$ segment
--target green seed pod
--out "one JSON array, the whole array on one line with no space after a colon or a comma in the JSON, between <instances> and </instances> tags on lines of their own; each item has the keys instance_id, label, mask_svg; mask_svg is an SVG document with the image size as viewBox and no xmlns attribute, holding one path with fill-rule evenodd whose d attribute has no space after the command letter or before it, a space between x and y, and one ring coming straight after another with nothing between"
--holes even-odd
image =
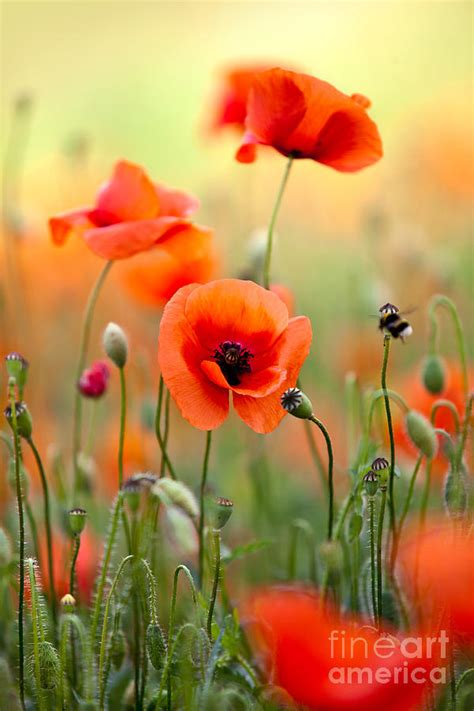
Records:
<instances>
[{"instance_id":1,"label":"green seed pod","mask_svg":"<svg viewBox=\"0 0 474 711\"><path fill-rule=\"evenodd\" d=\"M223 528L231 517L233 510L233 502L227 498L218 497L208 500L209 517L211 524L214 529L219 530Z\"/></svg>"},{"instance_id":2,"label":"green seed pod","mask_svg":"<svg viewBox=\"0 0 474 711\"><path fill-rule=\"evenodd\" d=\"M437 438L433 427L427 418L417 411L410 410L406 416L405 421L406 426L409 437L412 442L423 455L429 459L435 456L437 449Z\"/></svg>"},{"instance_id":3,"label":"green seed pod","mask_svg":"<svg viewBox=\"0 0 474 711\"><path fill-rule=\"evenodd\" d=\"M458 471L450 465L444 484L444 501L447 512L452 519L462 518L466 512L468 499L465 471L463 467Z\"/></svg>"},{"instance_id":4,"label":"green seed pod","mask_svg":"<svg viewBox=\"0 0 474 711\"><path fill-rule=\"evenodd\" d=\"M363 479L365 490L368 496L372 497L376 495L379 488L379 477L373 470L369 470Z\"/></svg>"},{"instance_id":5,"label":"green seed pod","mask_svg":"<svg viewBox=\"0 0 474 711\"><path fill-rule=\"evenodd\" d=\"M80 535L84 529L86 523L87 517L87 513L84 509L80 508L74 508L68 512L69 522L72 533L76 535Z\"/></svg>"},{"instance_id":6,"label":"green seed pod","mask_svg":"<svg viewBox=\"0 0 474 711\"><path fill-rule=\"evenodd\" d=\"M104 331L103 336L103 343L104 349L107 355L118 368L123 368L126 364L128 353L128 340L123 330L117 324L110 322Z\"/></svg>"},{"instance_id":7,"label":"green seed pod","mask_svg":"<svg viewBox=\"0 0 474 711\"><path fill-rule=\"evenodd\" d=\"M12 555L12 550L10 541L4 529L0 527L0 569L5 566L10 562Z\"/></svg>"},{"instance_id":8,"label":"green seed pod","mask_svg":"<svg viewBox=\"0 0 474 711\"><path fill-rule=\"evenodd\" d=\"M15 460L11 458L8 465L8 482L12 490L12 491L16 492L16 473ZM20 479L22 491L24 496L28 495L29 487L29 479L28 474L22 462L20 462Z\"/></svg>"},{"instance_id":9,"label":"green seed pod","mask_svg":"<svg viewBox=\"0 0 474 711\"><path fill-rule=\"evenodd\" d=\"M167 652L167 644L160 626L158 623L150 623L147 628L146 633L146 647L151 664L158 671L162 668Z\"/></svg>"},{"instance_id":10,"label":"green seed pod","mask_svg":"<svg viewBox=\"0 0 474 711\"><path fill-rule=\"evenodd\" d=\"M29 363L18 352L12 352L5 356L6 367L7 373L10 378L14 378L19 389L20 397L22 397L27 378Z\"/></svg>"},{"instance_id":11,"label":"green seed pod","mask_svg":"<svg viewBox=\"0 0 474 711\"><path fill-rule=\"evenodd\" d=\"M349 543L355 542L360 535L363 525L363 517L358 513L353 513L350 518L347 528L347 539Z\"/></svg>"},{"instance_id":12,"label":"green seed pod","mask_svg":"<svg viewBox=\"0 0 474 711\"><path fill-rule=\"evenodd\" d=\"M281 396L280 401L283 408L292 415L301 419L309 419L313 414L313 407L311 402L307 396L297 387L293 387L286 390Z\"/></svg>"},{"instance_id":13,"label":"green seed pod","mask_svg":"<svg viewBox=\"0 0 474 711\"><path fill-rule=\"evenodd\" d=\"M118 629L113 635L111 644L111 648L110 652L112 664L117 672L121 667L125 658L126 652L126 643L124 634L122 630Z\"/></svg>"},{"instance_id":14,"label":"green seed pod","mask_svg":"<svg viewBox=\"0 0 474 711\"><path fill-rule=\"evenodd\" d=\"M56 650L50 642L46 641L40 641L39 646L40 680L41 688L45 690L50 689L54 689L58 685L59 677L59 666L60 668L59 658Z\"/></svg>"},{"instance_id":15,"label":"green seed pod","mask_svg":"<svg viewBox=\"0 0 474 711\"><path fill-rule=\"evenodd\" d=\"M431 394L438 395L443 391L445 384L445 367L441 358L437 354L432 354L427 356L424 362L422 372L422 379L424 386Z\"/></svg>"},{"instance_id":16,"label":"green seed pod","mask_svg":"<svg viewBox=\"0 0 474 711\"><path fill-rule=\"evenodd\" d=\"M19 436L26 439L30 439L32 434L32 420L31 415L25 403L23 402L17 402L15 405L16 423ZM10 405L5 408L4 414L12 430L14 425L13 420L13 415L11 406Z\"/></svg>"},{"instance_id":17,"label":"green seed pod","mask_svg":"<svg viewBox=\"0 0 474 711\"><path fill-rule=\"evenodd\" d=\"M161 478L153 485L152 492L155 496L159 497L165 504L170 504L178 507L186 513L191 518L197 518L199 514L199 508L195 497L191 490L182 482L167 478Z\"/></svg>"}]
</instances>

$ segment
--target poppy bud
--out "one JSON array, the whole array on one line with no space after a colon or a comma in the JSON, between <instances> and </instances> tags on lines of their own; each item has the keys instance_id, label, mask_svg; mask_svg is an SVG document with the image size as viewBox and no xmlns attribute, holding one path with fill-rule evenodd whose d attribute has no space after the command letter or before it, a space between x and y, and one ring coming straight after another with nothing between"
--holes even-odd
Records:
<instances>
[{"instance_id":1,"label":"poppy bud","mask_svg":"<svg viewBox=\"0 0 474 711\"><path fill-rule=\"evenodd\" d=\"M444 488L444 501L447 511L451 518L461 518L466 511L468 498L467 494L465 473L463 468L458 471L451 466L446 477Z\"/></svg>"},{"instance_id":2,"label":"poppy bud","mask_svg":"<svg viewBox=\"0 0 474 711\"><path fill-rule=\"evenodd\" d=\"M312 404L308 397L297 387L293 387L286 390L282 395L280 399L282 407L293 416L303 419L309 419L313 414L313 409Z\"/></svg>"},{"instance_id":3,"label":"poppy bud","mask_svg":"<svg viewBox=\"0 0 474 711\"><path fill-rule=\"evenodd\" d=\"M153 486L152 493L161 499L166 504L170 504L178 507L183 511L191 518L196 518L199 514L199 507L192 491L182 482L167 478L160 478Z\"/></svg>"},{"instance_id":4,"label":"poppy bud","mask_svg":"<svg viewBox=\"0 0 474 711\"><path fill-rule=\"evenodd\" d=\"M24 402L16 402L15 405L16 423L19 436L28 440L31 438L32 430L32 419L29 410ZM13 429L13 415L11 406L9 405L4 409L4 414L11 428Z\"/></svg>"},{"instance_id":5,"label":"poppy bud","mask_svg":"<svg viewBox=\"0 0 474 711\"><path fill-rule=\"evenodd\" d=\"M139 482L128 479L122 487L124 494L125 499L129 507L132 512L136 512L140 506L141 494L142 487L141 487Z\"/></svg>"},{"instance_id":6,"label":"poppy bud","mask_svg":"<svg viewBox=\"0 0 474 711\"><path fill-rule=\"evenodd\" d=\"M372 497L376 495L379 488L379 477L373 470L369 470L363 479L366 492L368 496Z\"/></svg>"},{"instance_id":7,"label":"poppy bud","mask_svg":"<svg viewBox=\"0 0 474 711\"><path fill-rule=\"evenodd\" d=\"M95 361L89 369L84 370L78 382L78 388L82 395L85 397L96 399L102 396L106 390L110 374L109 368L105 362L101 361Z\"/></svg>"},{"instance_id":8,"label":"poppy bud","mask_svg":"<svg viewBox=\"0 0 474 711\"><path fill-rule=\"evenodd\" d=\"M372 463L372 469L375 471L380 471L388 468L389 464L388 460L382 457L377 457Z\"/></svg>"},{"instance_id":9,"label":"poppy bud","mask_svg":"<svg viewBox=\"0 0 474 711\"><path fill-rule=\"evenodd\" d=\"M210 501L210 514L212 527L217 530L221 530L226 524L232 515L233 509L233 502L227 498L217 497Z\"/></svg>"},{"instance_id":10,"label":"poppy bud","mask_svg":"<svg viewBox=\"0 0 474 711\"><path fill-rule=\"evenodd\" d=\"M410 410L406 416L405 421L408 434L410 439L415 446L419 449L422 454L428 458L432 458L436 453L437 449L437 439L434 429L428 419L418 412Z\"/></svg>"},{"instance_id":11,"label":"poppy bud","mask_svg":"<svg viewBox=\"0 0 474 711\"><path fill-rule=\"evenodd\" d=\"M6 533L3 528L0 528L0 569L7 565L10 562L12 554L11 544L9 539Z\"/></svg>"},{"instance_id":12,"label":"poppy bud","mask_svg":"<svg viewBox=\"0 0 474 711\"><path fill-rule=\"evenodd\" d=\"M151 664L158 671L162 668L167 651L167 645L161 628L159 624L155 622L148 625L146 632L146 647Z\"/></svg>"},{"instance_id":13,"label":"poppy bud","mask_svg":"<svg viewBox=\"0 0 474 711\"><path fill-rule=\"evenodd\" d=\"M443 391L445 384L445 368L442 360L437 354L432 354L427 356L424 362L422 373L422 380L425 387L430 393L435 395L439 394Z\"/></svg>"},{"instance_id":14,"label":"poppy bud","mask_svg":"<svg viewBox=\"0 0 474 711\"><path fill-rule=\"evenodd\" d=\"M40 680L41 688L45 690L50 689L54 689L58 685L59 677L59 658L56 650L50 642L46 641L41 641L39 644L39 656Z\"/></svg>"},{"instance_id":15,"label":"poppy bud","mask_svg":"<svg viewBox=\"0 0 474 711\"><path fill-rule=\"evenodd\" d=\"M74 508L68 512L69 521L72 532L76 535L80 535L84 529L86 523L87 517L87 513L84 509L80 508Z\"/></svg>"},{"instance_id":16,"label":"poppy bud","mask_svg":"<svg viewBox=\"0 0 474 711\"><path fill-rule=\"evenodd\" d=\"M29 364L23 356L17 352L13 352L5 355L6 367L8 376L14 378L19 389L20 397L22 396L24 387L26 383Z\"/></svg>"},{"instance_id":17,"label":"poppy bud","mask_svg":"<svg viewBox=\"0 0 474 711\"><path fill-rule=\"evenodd\" d=\"M62 597L60 601L61 607L64 613L72 613L76 605L76 601L74 597L69 592Z\"/></svg>"},{"instance_id":18,"label":"poppy bud","mask_svg":"<svg viewBox=\"0 0 474 711\"><path fill-rule=\"evenodd\" d=\"M128 352L128 340L123 330L117 324L110 322L104 331L103 336L103 343L104 349L107 355L118 368L123 368L126 364Z\"/></svg>"}]
</instances>

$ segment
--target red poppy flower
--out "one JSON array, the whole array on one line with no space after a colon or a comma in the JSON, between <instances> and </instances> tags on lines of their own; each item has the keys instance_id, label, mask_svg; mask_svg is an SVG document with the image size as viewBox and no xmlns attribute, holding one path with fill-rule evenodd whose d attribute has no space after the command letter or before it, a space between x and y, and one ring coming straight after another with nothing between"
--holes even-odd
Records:
<instances>
[{"instance_id":1,"label":"red poppy flower","mask_svg":"<svg viewBox=\"0 0 474 711\"><path fill-rule=\"evenodd\" d=\"M215 115L212 122L211 129L216 131L228 126L244 131L245 121L247 110L247 101L250 89L255 75L269 68L268 66L258 65L253 66L241 67L226 72L223 77L216 102L215 111Z\"/></svg>"},{"instance_id":2,"label":"red poppy flower","mask_svg":"<svg viewBox=\"0 0 474 711\"><path fill-rule=\"evenodd\" d=\"M443 521L430 521L420 534L420 530L407 529L399 550L398 559L404 574L405 584L413 599L419 602L425 617L431 615L434 620L444 616L444 624L448 624L454 632L470 644L474 644L474 607L473 603L474 581L474 547L471 539L459 529L455 530L452 525Z\"/></svg>"},{"instance_id":3,"label":"red poppy flower","mask_svg":"<svg viewBox=\"0 0 474 711\"><path fill-rule=\"evenodd\" d=\"M294 294L290 288L283 284L277 283L270 285L270 290L278 296L286 305L288 310L289 316L292 316L295 310L295 299Z\"/></svg>"},{"instance_id":4,"label":"red poppy flower","mask_svg":"<svg viewBox=\"0 0 474 711\"><path fill-rule=\"evenodd\" d=\"M300 369L309 351L311 340L311 324L306 317L288 318L288 309L279 297L252 282L233 279L223 279L204 285L189 285L179 290L168 303L164 310L160 329L159 350L159 362L164 380L183 415L193 426L205 430L215 429L225 421L229 408L229 395L232 391L234 407L241 419L257 432L266 433L274 430L285 414L279 400L281 393L289 386L295 384Z\"/></svg>"},{"instance_id":5,"label":"red poppy flower","mask_svg":"<svg viewBox=\"0 0 474 711\"><path fill-rule=\"evenodd\" d=\"M446 375L444 388L441 393L434 395L427 391L418 372L410 375L398 385L397 389L406 400L409 407L418 411L430 419L433 405L440 399L448 400L453 403L461 420L464 418L465 402L461 369L457 364L447 362L445 370ZM402 419L397 419L394 424L394 435L397 448L407 455L414 458L418 456L418 452L409 438ZM455 434L455 422L452 412L445 407L437 409L434 422L436 428L442 429L451 434ZM443 451L444 440L439 435L439 443L438 454L433 460L432 473L441 476L446 473L448 460ZM472 373L469 373L469 378L472 382Z\"/></svg>"},{"instance_id":6,"label":"red poppy flower","mask_svg":"<svg viewBox=\"0 0 474 711\"><path fill-rule=\"evenodd\" d=\"M411 711L422 708L422 699L434 678L430 679L431 670L436 666L436 653L443 657L443 650L433 648L432 658L424 650L424 636L415 636L420 654L413 658L414 645L387 634L380 635L361 620L345 618L334 612L313 593L299 589L275 588L257 593L242 609L242 620L248 624L249 636L252 646L261 657L264 668L273 683L284 688L298 704L316 711L340 711L349 708L353 711Z\"/></svg>"},{"instance_id":7,"label":"red poppy flower","mask_svg":"<svg viewBox=\"0 0 474 711\"><path fill-rule=\"evenodd\" d=\"M88 603L91 599L99 560L100 548L96 539L87 526L81 535L81 543L76 565L76 595L81 602ZM71 538L67 538L56 531L53 535L54 576L56 593L59 599L65 594L69 592L70 570L73 543ZM42 569L42 583L45 590L49 592L49 579L47 565L47 552L46 539L42 539L40 546Z\"/></svg>"},{"instance_id":8,"label":"red poppy flower","mask_svg":"<svg viewBox=\"0 0 474 711\"><path fill-rule=\"evenodd\" d=\"M283 155L311 159L344 172L353 172L375 163L382 155L382 144L376 125L368 116L365 109L368 100L358 95L349 96L339 91L331 85L314 77L277 68L255 75L247 105L246 132L241 146L236 155L238 161L247 163L255 161L257 144L272 146Z\"/></svg>"},{"instance_id":9,"label":"red poppy flower","mask_svg":"<svg viewBox=\"0 0 474 711\"><path fill-rule=\"evenodd\" d=\"M62 245L72 232L80 234L94 253L108 260L123 259L152 248L159 241L189 226L188 217L198 209L199 202L191 195L153 183L140 166L126 161L121 161L116 164L112 178L99 190L94 208L84 208L61 214L51 218L49 222L52 239L55 244Z\"/></svg>"},{"instance_id":10,"label":"red poppy flower","mask_svg":"<svg viewBox=\"0 0 474 711\"><path fill-rule=\"evenodd\" d=\"M150 306L161 307L169 300L178 289L190 283L206 283L213 278L217 262L213 241L213 233L211 229L194 225L187 225L170 239L162 239L153 251L138 255L126 266L123 276L123 282L132 296L140 302Z\"/></svg>"}]
</instances>

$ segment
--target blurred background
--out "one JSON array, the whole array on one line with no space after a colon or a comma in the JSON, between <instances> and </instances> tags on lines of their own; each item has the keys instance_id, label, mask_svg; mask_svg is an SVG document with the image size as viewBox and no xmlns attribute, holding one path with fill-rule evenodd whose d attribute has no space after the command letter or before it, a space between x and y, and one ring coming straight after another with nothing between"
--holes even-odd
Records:
<instances>
[{"instance_id":1,"label":"blurred background","mask_svg":"<svg viewBox=\"0 0 474 711\"><path fill-rule=\"evenodd\" d=\"M2 245L15 244L14 281L9 281L2 251L2 313L0 350L20 350L31 363L28 399L33 415L38 443L45 452L68 455L73 380L83 307L102 263L75 238L61 249L50 244L46 219L57 212L92 203L98 185L109 177L114 162L121 157L142 164L154 179L195 193L202 202L197 221L214 229L220 265L216 275L239 275L247 266L254 231L267 225L285 162L280 155L264 150L254 165L240 165L232 158L240 138L235 131L210 132L221 80L227 70L254 62L294 68L327 80L346 93L362 93L372 100L371 116L378 125L386 154L377 165L348 176L307 160L296 162L280 213L273 271L275 281L292 289L296 311L312 318L315 341L302 377L318 414L334 436L341 496L347 485L345 474L354 437L346 412L348 372L363 386L378 385L383 343L373 316L386 301L415 310L409 317L415 331L408 344L393 343L389 384L414 397L427 341L427 305L432 293L442 292L455 299L468 332L472 352L472 232L473 162L472 3L451 1L332 2L2 2L2 81L4 220ZM315 476L301 423L287 419L269 439L268 470L262 475L262 441L232 417L219 432L211 464L211 480L218 494L235 498L234 537L243 539L247 490L254 486L268 487L271 509L293 515L314 514ZM128 471L158 467L158 448L147 424L157 389L156 345L161 310L138 304L123 287L119 266L103 290L94 324L91 357L101 357L100 332L110 319L121 324L131 337L129 426L127 435ZM101 404L94 451L94 485L109 501L116 487L117 405L118 379L114 372L109 393ZM204 436L182 421L172 407L170 451L185 479L196 487ZM450 363L456 359L452 325L442 318L441 350ZM8 497L6 479L1 478L0 500ZM252 480L252 466L261 472Z\"/></svg>"}]
</instances>

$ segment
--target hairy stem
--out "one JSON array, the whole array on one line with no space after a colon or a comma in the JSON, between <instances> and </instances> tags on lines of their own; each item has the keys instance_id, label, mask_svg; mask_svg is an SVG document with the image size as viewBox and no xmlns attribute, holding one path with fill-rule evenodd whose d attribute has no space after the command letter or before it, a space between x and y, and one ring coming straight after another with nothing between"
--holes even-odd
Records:
<instances>
[{"instance_id":1,"label":"hairy stem","mask_svg":"<svg viewBox=\"0 0 474 711\"><path fill-rule=\"evenodd\" d=\"M199 578L199 584L202 590L204 571L204 547L205 503L205 491L207 479L211 442L212 431L210 429L206 434L206 443L202 469L200 489L200 516L198 533L199 539L199 566L198 570Z\"/></svg>"},{"instance_id":2,"label":"hairy stem","mask_svg":"<svg viewBox=\"0 0 474 711\"><path fill-rule=\"evenodd\" d=\"M265 256L263 270L263 285L267 290L270 286L270 269L272 253L274 232L275 225L282 199L294 159L291 155L288 159L280 186L277 195L273 209L268 230L266 251Z\"/></svg>"}]
</instances>

